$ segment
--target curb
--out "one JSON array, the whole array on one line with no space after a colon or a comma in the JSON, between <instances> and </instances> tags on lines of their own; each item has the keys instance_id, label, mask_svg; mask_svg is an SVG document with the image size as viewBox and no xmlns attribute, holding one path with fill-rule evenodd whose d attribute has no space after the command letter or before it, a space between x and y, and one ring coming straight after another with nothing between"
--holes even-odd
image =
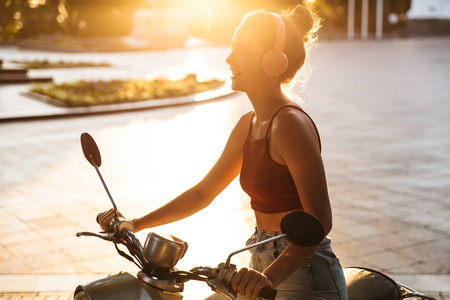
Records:
<instances>
[{"instance_id":1,"label":"curb","mask_svg":"<svg viewBox=\"0 0 450 300\"><path fill-rule=\"evenodd\" d=\"M127 112L167 107L192 104L220 100L235 93L228 87L222 87L217 89L191 95L173 98L155 99L133 103L127 103L106 105L102 105L86 107L78 107L74 108L57 106L54 105L54 100L48 97L34 93L28 92L21 93L23 95L46 103L53 108L52 109L46 110L39 110L21 113L9 112L0 112L0 122L22 121L29 120L68 117L72 117L88 115L94 115Z\"/></svg>"}]
</instances>

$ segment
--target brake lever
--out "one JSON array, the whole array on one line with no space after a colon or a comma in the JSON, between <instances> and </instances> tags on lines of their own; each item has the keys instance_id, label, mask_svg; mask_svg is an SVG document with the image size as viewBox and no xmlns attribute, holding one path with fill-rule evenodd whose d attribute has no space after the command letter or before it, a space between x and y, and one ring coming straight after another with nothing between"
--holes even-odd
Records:
<instances>
[{"instance_id":1,"label":"brake lever","mask_svg":"<svg viewBox=\"0 0 450 300\"><path fill-rule=\"evenodd\" d=\"M83 236L94 236L100 238L104 240L111 241L119 240L125 236L130 237L126 232L134 233L134 225L128 220L121 218L120 217L117 221L113 219L109 226L109 232L91 233L93 232L79 232L75 235L78 237ZM134 242L135 237L132 235L131 239Z\"/></svg>"},{"instance_id":2,"label":"brake lever","mask_svg":"<svg viewBox=\"0 0 450 300\"><path fill-rule=\"evenodd\" d=\"M92 236L100 238L107 241L113 241L114 239L114 233L108 232L97 233L87 232L80 232L76 233L77 238L78 237L85 236Z\"/></svg>"}]
</instances>

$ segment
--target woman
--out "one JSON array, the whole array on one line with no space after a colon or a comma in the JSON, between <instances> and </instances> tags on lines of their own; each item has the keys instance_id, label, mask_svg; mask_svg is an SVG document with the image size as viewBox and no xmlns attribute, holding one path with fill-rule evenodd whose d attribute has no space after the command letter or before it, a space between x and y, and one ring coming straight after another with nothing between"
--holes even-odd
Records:
<instances>
[{"instance_id":1,"label":"woman","mask_svg":"<svg viewBox=\"0 0 450 300\"><path fill-rule=\"evenodd\" d=\"M332 226L332 217L324 168L322 163L320 137L312 120L297 103L291 100L282 92L281 84L290 82L305 63L305 42L316 24L312 12L302 4L280 15L259 10L246 16L235 32L232 42L232 51L227 60L232 72L232 89L246 93L255 110L243 115L234 128L222 154L211 170L199 183L165 205L143 217L132 219L136 231L173 222L189 216L208 206L218 194L240 174L241 187L249 194L256 219L256 231L248 242L249 245L280 233L280 220L289 212L301 210L316 216L321 222L327 235ZM330 240L326 237L318 246L309 248L292 245L286 240L280 240L253 249L251 269L243 268L236 273L232 280L232 289L244 297L256 298L261 288L268 286L279 289L277 299L347 299L344 278L340 264L330 247ZM112 211L100 213L99 218L102 229L106 230L112 217Z\"/></svg>"}]
</instances>

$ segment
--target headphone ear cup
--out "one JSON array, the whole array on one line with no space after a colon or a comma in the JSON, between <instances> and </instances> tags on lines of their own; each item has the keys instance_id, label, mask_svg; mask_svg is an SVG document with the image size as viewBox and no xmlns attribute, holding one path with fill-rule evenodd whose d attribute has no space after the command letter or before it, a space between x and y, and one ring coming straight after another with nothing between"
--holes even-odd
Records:
<instances>
[{"instance_id":1,"label":"headphone ear cup","mask_svg":"<svg viewBox=\"0 0 450 300\"><path fill-rule=\"evenodd\" d=\"M264 73L269 76L271 77L275 77L279 76L285 72L288 66L288 60L285 54L282 52L275 50L270 50L263 55L261 62L261 67Z\"/></svg>"}]
</instances>

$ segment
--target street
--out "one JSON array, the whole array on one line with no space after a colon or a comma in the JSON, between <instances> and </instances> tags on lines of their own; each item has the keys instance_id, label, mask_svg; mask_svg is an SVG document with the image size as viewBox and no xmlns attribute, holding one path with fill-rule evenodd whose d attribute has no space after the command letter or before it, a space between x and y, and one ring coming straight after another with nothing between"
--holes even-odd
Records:
<instances>
[{"instance_id":1,"label":"street","mask_svg":"<svg viewBox=\"0 0 450 300\"><path fill-rule=\"evenodd\" d=\"M323 152L334 216L334 226L331 233L332 245L344 266L364 266L385 272L398 281L436 297L438 290L450 295L450 263L448 256L450 245L449 197L450 191L450 96L448 89L450 66L449 38L431 38L359 42L323 41L312 54L311 75L302 94L303 106L315 120L322 137ZM81 132L89 132L96 140L102 154L101 172L120 210L128 217L140 215L157 207L191 186L203 177L219 156L229 134L239 117L251 107L244 94L234 94L213 102L123 113L0 123L0 223L3 228L0 235L0 288L5 294L43 292L54 293L54 299L67 299L77 283L121 270L136 274L137 268L118 255L113 246L93 238L74 236L77 231L97 231L96 213L110 208L110 202L94 170L83 157L79 141ZM189 251L176 267L183 270L202 265L214 266L225 259L230 252L241 247L252 232L254 222L247 198L236 179L207 209L183 221L153 229L157 233L170 233L189 242ZM188 300L208 291L208 287L197 290L186 290ZM39 278L50 278L59 284L51 286L38 282ZM248 257L243 253L233 262L244 266ZM145 240L147 231L139 234L141 241Z\"/></svg>"}]
</instances>

